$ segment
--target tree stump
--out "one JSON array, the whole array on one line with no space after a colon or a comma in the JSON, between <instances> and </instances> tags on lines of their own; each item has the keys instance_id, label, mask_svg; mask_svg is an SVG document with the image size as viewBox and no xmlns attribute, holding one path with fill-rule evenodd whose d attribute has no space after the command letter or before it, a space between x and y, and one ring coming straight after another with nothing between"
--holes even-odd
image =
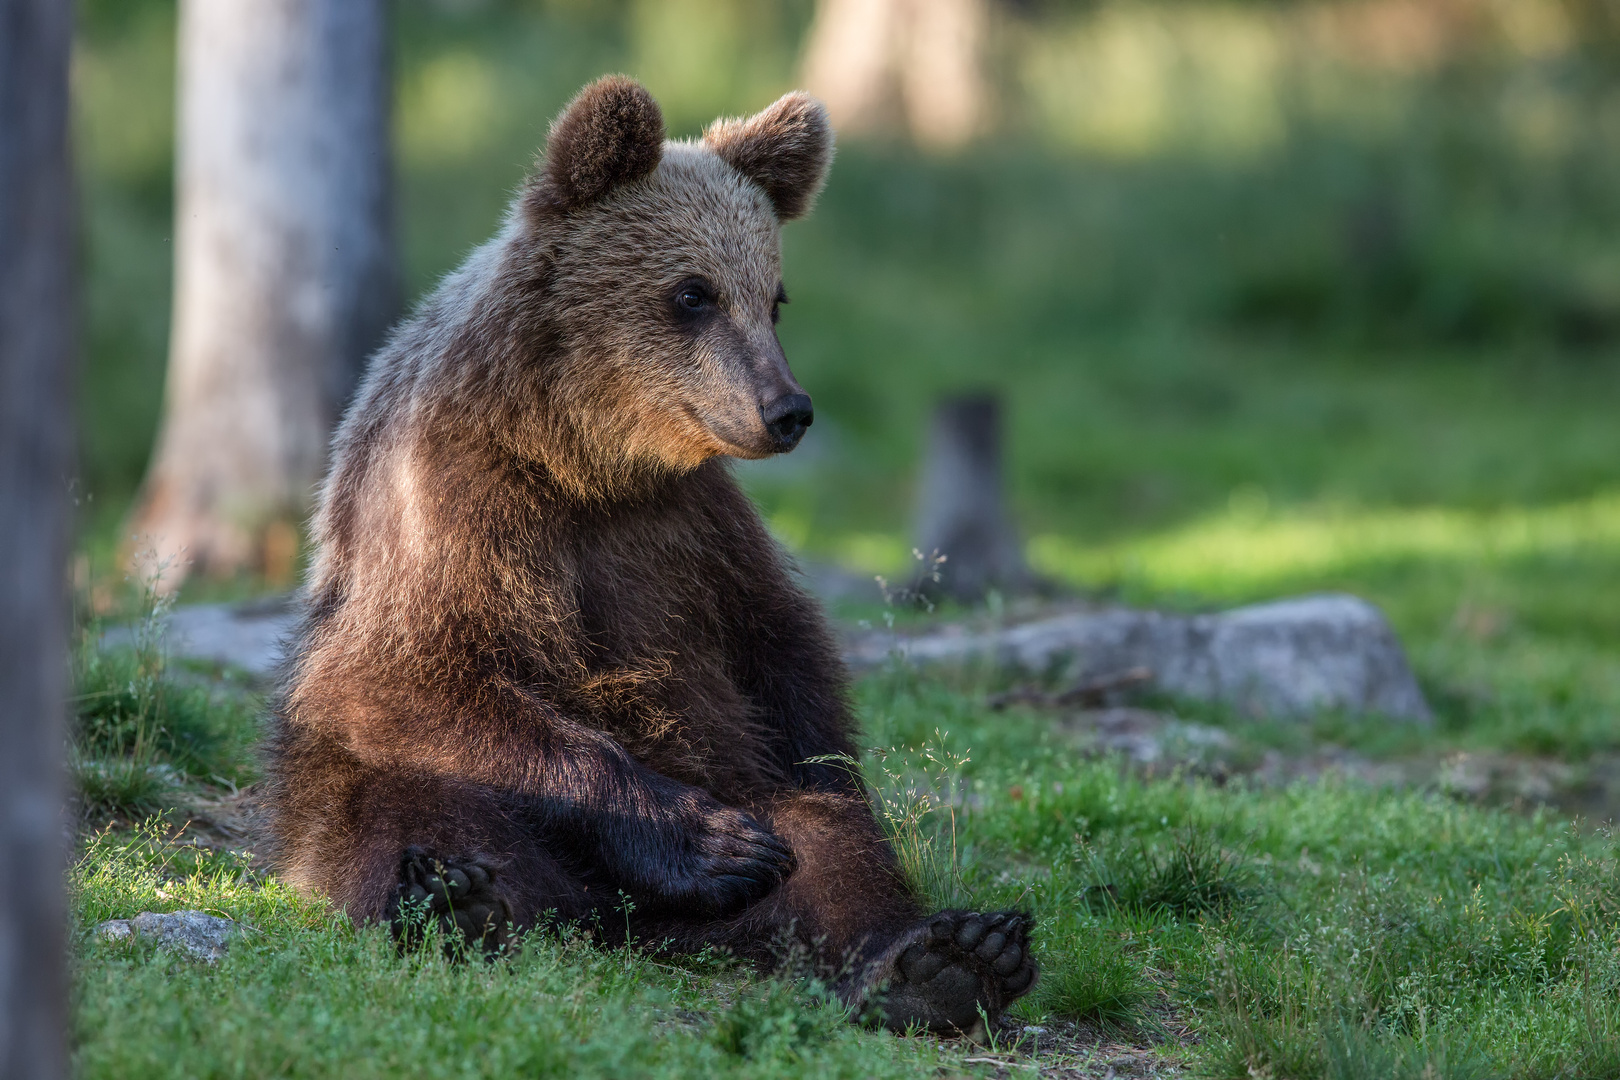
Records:
<instances>
[{"instance_id":1,"label":"tree stump","mask_svg":"<svg viewBox=\"0 0 1620 1080\"><path fill-rule=\"evenodd\" d=\"M1024 560L1018 534L1008 514L1003 493L1000 404L993 395L979 394L942 401L934 415L920 482L916 532L917 548L926 558L936 553L946 557L939 569L938 591L962 602L979 602L993 589L1009 593L1027 590L1035 583Z\"/></svg>"}]
</instances>

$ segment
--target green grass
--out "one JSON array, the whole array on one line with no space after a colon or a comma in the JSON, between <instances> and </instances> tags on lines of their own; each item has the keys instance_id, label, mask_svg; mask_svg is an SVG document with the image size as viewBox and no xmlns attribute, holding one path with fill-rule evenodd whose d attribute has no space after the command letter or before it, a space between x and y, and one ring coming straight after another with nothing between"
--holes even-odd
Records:
<instances>
[{"instance_id":1,"label":"green grass","mask_svg":"<svg viewBox=\"0 0 1620 1080\"><path fill-rule=\"evenodd\" d=\"M1543 813L1517 815L1463 805L1435 794L1384 792L1332 781L1269 790L1184 778L1142 780L1106 762L1083 762L1036 716L988 716L969 695L910 678L900 685L868 684L865 699L878 736L921 747L944 722L949 744L976 749L964 771L973 809L957 816L960 876L980 904L1030 904L1040 924L1045 984L1022 1010L1152 1027L1158 1002L1188 1021L1199 1042L1185 1051L1200 1070L1216 1076L1376 1076L1435 1067L1437 1075L1541 1076L1614 1075L1612 1043L1620 1017L1611 989L1620 977L1620 885L1614 838Z\"/></svg>"},{"instance_id":2,"label":"green grass","mask_svg":"<svg viewBox=\"0 0 1620 1080\"><path fill-rule=\"evenodd\" d=\"M859 689L872 741L888 749L866 761L913 875L936 902L1028 907L1036 914L1043 981L1017 1014L1045 1028L1075 1020L1109 1028L1204 1076L1620 1076L1620 871L1614 837L1541 813L1515 814L1459 803L1432 793L1379 791L1332 781L1268 790L1180 777L1152 780L1080 755L1039 716L986 711L978 694L902 671L869 678ZM250 869L242 857L178 844L157 824L88 837L75 870L75 1054L81 1076L585 1075L901 1076L959 1067L978 1050L862 1030L804 984L767 978L714 957L675 962L593 947L580 938L531 935L516 961L448 965L434 948L400 958L381 929L358 927ZM88 932L101 919L186 907L222 913L251 927L218 967L206 967L136 945L95 942Z\"/></svg>"},{"instance_id":3,"label":"green grass","mask_svg":"<svg viewBox=\"0 0 1620 1080\"><path fill-rule=\"evenodd\" d=\"M85 1077L531 1076L588 1077L768 1076L895 1077L931 1072L941 1057L930 1043L877 1039L846 1023L841 1009L725 964L700 959L683 966L597 949L577 938L530 937L515 959L492 965L447 963L434 948L401 959L384 930L357 929L325 908L252 876L236 861L167 846L156 831L93 839L74 874L81 931L76 964L75 1067ZM248 928L219 965L207 968L135 945L90 942L84 932L97 920L152 909L199 908L236 919Z\"/></svg>"},{"instance_id":4,"label":"green grass","mask_svg":"<svg viewBox=\"0 0 1620 1080\"><path fill-rule=\"evenodd\" d=\"M73 653L73 695L69 755L79 816L89 823L114 819L134 820L172 808L181 792L201 786L236 787L250 782L256 771L261 697L227 672L190 670L173 664L165 640L165 617L172 603L159 594L155 577L132 589L125 603L137 613L124 642L110 647L103 639L106 623L89 612L87 598L80 597L81 620Z\"/></svg>"}]
</instances>

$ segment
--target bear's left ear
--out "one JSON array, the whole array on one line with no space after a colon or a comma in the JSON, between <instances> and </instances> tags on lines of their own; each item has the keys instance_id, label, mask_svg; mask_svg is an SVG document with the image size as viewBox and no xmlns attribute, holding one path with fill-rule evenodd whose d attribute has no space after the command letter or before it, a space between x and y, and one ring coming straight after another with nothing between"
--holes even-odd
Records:
<instances>
[{"instance_id":1,"label":"bear's left ear","mask_svg":"<svg viewBox=\"0 0 1620 1080\"><path fill-rule=\"evenodd\" d=\"M785 95L769 107L750 118L717 121L706 129L702 140L720 157L747 178L758 184L770 199L780 220L787 221L801 216L809 210L824 183L832 155L833 137L824 107L808 94L796 90Z\"/></svg>"}]
</instances>

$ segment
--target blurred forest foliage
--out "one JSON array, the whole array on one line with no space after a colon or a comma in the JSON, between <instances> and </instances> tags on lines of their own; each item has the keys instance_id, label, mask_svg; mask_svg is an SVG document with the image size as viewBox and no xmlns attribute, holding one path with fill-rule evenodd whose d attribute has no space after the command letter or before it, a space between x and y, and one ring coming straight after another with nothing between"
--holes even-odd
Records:
<instances>
[{"instance_id":1,"label":"blurred forest foliage","mask_svg":"<svg viewBox=\"0 0 1620 1080\"><path fill-rule=\"evenodd\" d=\"M1352 3L1024 0L994 5L986 61L993 93L991 134L957 154L925 153L898 140L845 141L820 210L785 235L790 306L780 328L791 362L817 402L817 428L794 456L742 470L780 534L797 547L868 570L889 569L906 557L910 491L925 412L946 391L993 386L1009 399L1011 480L1019 514L1049 572L1086 577L1110 545L1219 517L1450 507L1464 514L1577 502L1620 489L1620 426L1612 419L1620 367L1620 14L1608 0L1360 0ZM641 77L664 105L673 135L693 135L715 115L755 109L794 84L814 5L804 0L402 0L395 6L399 215L407 296L417 296L491 232L558 107L587 79L617 69ZM106 552L146 462L160 402L169 310L175 9L172 0L83 0L75 71L87 306L83 465L90 549Z\"/></svg>"}]
</instances>

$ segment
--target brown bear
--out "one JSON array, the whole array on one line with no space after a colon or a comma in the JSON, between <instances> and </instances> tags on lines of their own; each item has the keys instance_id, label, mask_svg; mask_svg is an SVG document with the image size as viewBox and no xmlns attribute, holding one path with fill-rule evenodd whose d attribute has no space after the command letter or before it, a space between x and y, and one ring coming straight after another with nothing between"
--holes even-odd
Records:
<instances>
[{"instance_id":1,"label":"brown bear","mask_svg":"<svg viewBox=\"0 0 1620 1080\"><path fill-rule=\"evenodd\" d=\"M359 920L388 920L407 943L414 911L475 946L499 950L510 928L584 921L605 937L683 951L713 946L763 960L795 938L829 972L846 1002L877 1001L889 1026L965 1030L1027 991L1037 977L1024 914L923 911L904 878L863 787L836 758L855 754L845 674L826 622L729 473L725 457L760 458L793 449L812 419L811 402L788 368L774 329L781 303L779 224L807 212L831 163L832 137L821 105L795 92L750 119L718 121L697 140L667 142L659 107L635 81L609 76L585 88L552 125L540 165L515 198L500 233L451 274L379 351L338 432L314 527L317 549L275 707L269 750L270 823L278 868L290 883L324 893Z\"/></svg>"}]
</instances>

